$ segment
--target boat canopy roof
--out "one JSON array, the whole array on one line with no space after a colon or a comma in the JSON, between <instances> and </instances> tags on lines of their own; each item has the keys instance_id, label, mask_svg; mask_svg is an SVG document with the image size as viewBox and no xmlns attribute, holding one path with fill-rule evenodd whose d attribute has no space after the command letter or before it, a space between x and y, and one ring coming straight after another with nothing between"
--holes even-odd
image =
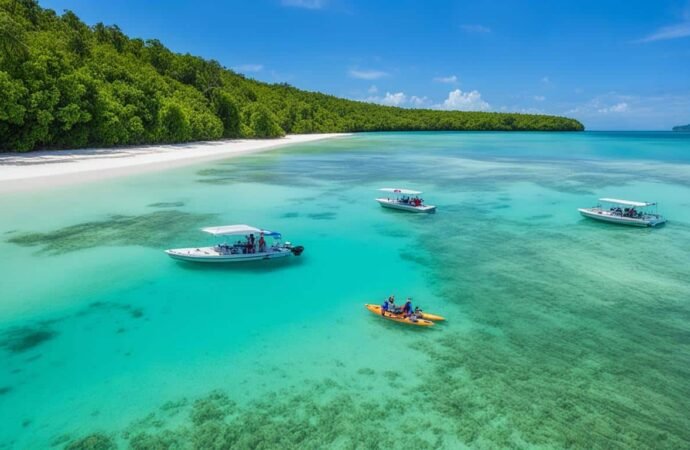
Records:
<instances>
[{"instance_id":1,"label":"boat canopy roof","mask_svg":"<svg viewBox=\"0 0 690 450\"><path fill-rule=\"evenodd\" d=\"M655 205L657 203L651 202L642 202L625 200L609 198L600 198L599 201L601 202L618 204L628 206L639 207L643 207Z\"/></svg>"},{"instance_id":2,"label":"boat canopy roof","mask_svg":"<svg viewBox=\"0 0 690 450\"><path fill-rule=\"evenodd\" d=\"M238 224L236 225L230 225L202 228L202 231L217 236L247 235L252 234L258 235L262 233L266 236L277 238L281 237L281 233L258 228L244 224Z\"/></svg>"},{"instance_id":3,"label":"boat canopy roof","mask_svg":"<svg viewBox=\"0 0 690 450\"><path fill-rule=\"evenodd\" d=\"M423 193L420 191L411 190L399 188L382 188L378 190L380 191L405 195L419 195Z\"/></svg>"}]
</instances>

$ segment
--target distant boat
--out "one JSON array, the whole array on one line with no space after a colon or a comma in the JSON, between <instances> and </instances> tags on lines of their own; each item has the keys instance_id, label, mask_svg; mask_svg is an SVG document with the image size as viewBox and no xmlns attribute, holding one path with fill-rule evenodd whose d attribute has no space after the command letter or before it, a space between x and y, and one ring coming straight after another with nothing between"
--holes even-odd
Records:
<instances>
[{"instance_id":1,"label":"distant boat","mask_svg":"<svg viewBox=\"0 0 690 450\"><path fill-rule=\"evenodd\" d=\"M292 255L299 256L304 250L304 246L294 246L289 242L281 243L281 233L258 228L242 224L203 228L202 231L217 237L240 236L244 238L230 243L225 242L209 247L169 249L164 251L172 258L186 261L220 263L253 261L275 259ZM250 240L250 236L254 236L253 245ZM264 244L258 243L263 236ZM266 239L270 239L271 243L266 242Z\"/></svg>"},{"instance_id":2,"label":"distant boat","mask_svg":"<svg viewBox=\"0 0 690 450\"><path fill-rule=\"evenodd\" d=\"M593 219L606 222L639 227L653 227L665 223L666 219L655 211L657 204L653 202L644 202L607 198L600 198L597 206L589 208L579 208L578 210L582 216ZM655 207L653 213L649 211L651 207Z\"/></svg>"},{"instance_id":3,"label":"distant boat","mask_svg":"<svg viewBox=\"0 0 690 450\"><path fill-rule=\"evenodd\" d=\"M386 192L394 195L392 197L383 198L377 198L375 199L382 207L420 213L430 213L435 212L436 206L424 204L422 199L418 196L422 194L422 191L417 191L399 188L382 188L378 191Z\"/></svg>"}]
</instances>

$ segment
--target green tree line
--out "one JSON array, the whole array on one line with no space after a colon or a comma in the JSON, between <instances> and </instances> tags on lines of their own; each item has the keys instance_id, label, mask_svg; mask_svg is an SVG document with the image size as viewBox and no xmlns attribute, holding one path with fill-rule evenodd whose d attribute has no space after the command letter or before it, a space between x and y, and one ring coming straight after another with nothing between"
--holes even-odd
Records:
<instances>
[{"instance_id":1,"label":"green tree line","mask_svg":"<svg viewBox=\"0 0 690 450\"><path fill-rule=\"evenodd\" d=\"M274 138L290 133L445 130L582 130L583 126L576 120L544 115L426 110L397 108L343 99L328 95L300 90L286 84L268 84L249 79L222 66L215 61L169 51L160 41L129 38L116 26L99 23L88 27L70 10L59 16L53 10L41 8L35 0L0 0L0 151L27 151L38 149L101 147L134 144L167 143L228 138Z\"/></svg>"}]
</instances>

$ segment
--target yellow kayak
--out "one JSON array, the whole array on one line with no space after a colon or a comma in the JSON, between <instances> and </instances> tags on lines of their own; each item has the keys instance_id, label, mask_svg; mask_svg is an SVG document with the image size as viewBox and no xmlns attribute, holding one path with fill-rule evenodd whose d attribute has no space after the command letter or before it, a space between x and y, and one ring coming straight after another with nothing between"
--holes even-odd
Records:
<instances>
[{"instance_id":1,"label":"yellow kayak","mask_svg":"<svg viewBox=\"0 0 690 450\"><path fill-rule=\"evenodd\" d=\"M442 316L428 313L424 312L422 312L417 315L421 317L421 318L433 321L445 321L446 319Z\"/></svg>"},{"instance_id":2,"label":"yellow kayak","mask_svg":"<svg viewBox=\"0 0 690 450\"><path fill-rule=\"evenodd\" d=\"M410 325L421 326L430 326L434 325L434 322L428 320L422 319L413 319L404 317L399 314L394 314L386 311L384 315L381 314L381 306L372 304L365 304L366 308L373 313L378 315L386 319Z\"/></svg>"},{"instance_id":3,"label":"yellow kayak","mask_svg":"<svg viewBox=\"0 0 690 450\"><path fill-rule=\"evenodd\" d=\"M446 319L442 316L423 312L417 314L417 317L428 320L436 322L437 321L445 321ZM381 313L381 309L380 305L366 305L368 309L372 310L373 312L372 308L376 308L375 312L376 311L379 315ZM397 315L393 313L392 313L390 314Z\"/></svg>"}]
</instances>

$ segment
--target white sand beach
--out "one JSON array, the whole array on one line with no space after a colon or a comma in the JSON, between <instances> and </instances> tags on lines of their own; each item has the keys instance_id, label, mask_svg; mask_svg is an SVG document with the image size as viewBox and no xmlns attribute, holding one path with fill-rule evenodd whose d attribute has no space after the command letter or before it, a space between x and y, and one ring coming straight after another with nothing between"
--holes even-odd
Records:
<instances>
[{"instance_id":1,"label":"white sand beach","mask_svg":"<svg viewBox=\"0 0 690 450\"><path fill-rule=\"evenodd\" d=\"M196 142L191 143L98 149L43 151L24 153L0 153L0 194L15 191L47 188L56 186L175 167L199 162L222 159L264 151L288 145L310 142L348 135L334 133L327 134L289 135L281 139L263 140L231 140Z\"/></svg>"}]
</instances>

